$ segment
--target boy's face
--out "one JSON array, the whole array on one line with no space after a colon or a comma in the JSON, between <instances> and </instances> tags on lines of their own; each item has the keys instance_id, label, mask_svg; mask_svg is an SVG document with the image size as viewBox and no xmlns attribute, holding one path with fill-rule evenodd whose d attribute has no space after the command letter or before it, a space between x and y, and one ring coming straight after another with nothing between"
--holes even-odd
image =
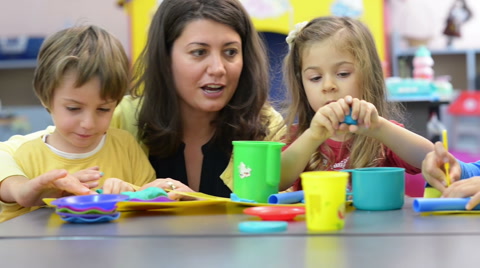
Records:
<instances>
[{"instance_id":1,"label":"boy's face","mask_svg":"<svg viewBox=\"0 0 480 268\"><path fill-rule=\"evenodd\" d=\"M361 91L359 88L359 73L355 67L355 60L353 56L346 52L338 50L331 39L313 43L305 48L302 54L302 80L307 97L311 107L315 111L327 104L349 95L355 98L361 98Z\"/></svg>"},{"instance_id":2,"label":"boy's face","mask_svg":"<svg viewBox=\"0 0 480 268\"><path fill-rule=\"evenodd\" d=\"M84 153L89 152L96 148L109 126L117 102L110 100L104 100L100 98L101 83L98 77L93 78L80 87L75 88L76 76L76 72L67 72L59 86L54 91L54 95L51 103L50 112L56 127L55 132L47 138L47 143L59 150L70 153Z\"/></svg>"}]
</instances>

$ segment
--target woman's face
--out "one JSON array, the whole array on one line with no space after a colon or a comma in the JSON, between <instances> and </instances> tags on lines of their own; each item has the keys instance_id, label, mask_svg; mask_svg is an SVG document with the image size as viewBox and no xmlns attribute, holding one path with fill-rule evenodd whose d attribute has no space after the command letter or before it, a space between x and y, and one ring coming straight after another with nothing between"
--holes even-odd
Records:
<instances>
[{"instance_id":1,"label":"woman's face","mask_svg":"<svg viewBox=\"0 0 480 268\"><path fill-rule=\"evenodd\" d=\"M199 19L188 23L179 37L174 41L172 49L172 69L177 92L180 99L180 103L182 111L185 115L201 112L216 113L226 106L236 91L243 66L242 43L239 34L234 30L228 26L211 20L203 19Z\"/></svg>"}]
</instances>

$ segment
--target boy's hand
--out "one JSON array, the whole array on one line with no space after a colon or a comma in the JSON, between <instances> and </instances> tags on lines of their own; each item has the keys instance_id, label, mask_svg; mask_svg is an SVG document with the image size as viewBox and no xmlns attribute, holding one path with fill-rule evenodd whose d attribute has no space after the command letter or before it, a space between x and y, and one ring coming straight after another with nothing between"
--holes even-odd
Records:
<instances>
[{"instance_id":1,"label":"boy's hand","mask_svg":"<svg viewBox=\"0 0 480 268\"><path fill-rule=\"evenodd\" d=\"M72 174L75 177L82 183L87 187L91 189L98 187L99 183L98 180L103 176L103 172L99 172L99 167L95 166L96 167L92 167L82 170L78 171Z\"/></svg>"},{"instance_id":2,"label":"boy's hand","mask_svg":"<svg viewBox=\"0 0 480 268\"><path fill-rule=\"evenodd\" d=\"M446 151L442 143L437 141L434 146L434 151L428 153L422 163L422 174L425 179L430 185L438 190L443 193L446 188L446 182L444 166L445 163L450 163L450 178L452 183L459 180L461 175L461 169L459 164L455 157Z\"/></svg>"},{"instance_id":3,"label":"boy's hand","mask_svg":"<svg viewBox=\"0 0 480 268\"><path fill-rule=\"evenodd\" d=\"M105 180L105 181L102 188L104 194L119 194L122 192L131 191L135 191L135 190L131 185L124 181L117 178L109 178Z\"/></svg>"},{"instance_id":4,"label":"boy's hand","mask_svg":"<svg viewBox=\"0 0 480 268\"><path fill-rule=\"evenodd\" d=\"M84 185L77 179L71 175L65 170L53 170L18 185L18 193L15 198L17 203L25 207L44 205L42 199L47 197L52 198L56 198L64 196L66 192L76 195L83 195L92 194L96 193L92 191Z\"/></svg>"}]
</instances>

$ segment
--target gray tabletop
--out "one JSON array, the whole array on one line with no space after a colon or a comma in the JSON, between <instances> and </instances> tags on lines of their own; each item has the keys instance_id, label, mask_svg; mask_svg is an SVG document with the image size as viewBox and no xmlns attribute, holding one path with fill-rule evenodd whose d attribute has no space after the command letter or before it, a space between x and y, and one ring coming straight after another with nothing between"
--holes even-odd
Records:
<instances>
[{"instance_id":1,"label":"gray tabletop","mask_svg":"<svg viewBox=\"0 0 480 268\"><path fill-rule=\"evenodd\" d=\"M62 221L59 216L55 214L53 208L43 208L0 224L0 238L59 237L84 236L99 237L136 237L140 236L151 237L176 237L187 236L210 237L236 236L249 235L238 231L238 223L243 221L260 219L242 213L243 207L236 205L228 205L220 204L207 207L176 210L156 211L122 212L120 219L109 223L87 224L73 224ZM446 215L424 216L414 213L411 207L412 199L408 199L403 209L390 211L379 211L375 212L354 210L346 213L346 224L343 230L332 233L317 233L306 231L304 216L297 216L296 220L289 222L288 230L285 232L269 234L273 236L330 235L350 236L367 235L377 236L382 235L420 235L471 234L480 235L480 217L473 215Z\"/></svg>"},{"instance_id":2,"label":"gray tabletop","mask_svg":"<svg viewBox=\"0 0 480 268\"><path fill-rule=\"evenodd\" d=\"M64 223L52 208L43 208L0 224L0 267L102 267L247 267L443 267L450 267L475 264L478 241L480 241L480 217L471 215L422 216L414 213L411 208L412 199L408 199L402 210L375 212L354 210L346 213L346 227L339 232L325 233L313 233L306 230L304 218L300 216L290 223L286 232L267 234L250 234L240 233L237 228L239 222L258 218L242 214L244 207L233 205L214 205L209 207L158 211L122 212L121 219L109 223L89 224L76 224Z\"/></svg>"},{"instance_id":3,"label":"gray tabletop","mask_svg":"<svg viewBox=\"0 0 480 268\"><path fill-rule=\"evenodd\" d=\"M65 267L73 268L100 267L225 267L241 268L250 267L330 267L334 268L351 267L387 267L391 268L420 267L461 267L476 266L478 258L476 254L480 235L462 235L372 236L360 235L358 236L246 236L224 237L168 237L74 238L58 240L30 239L0 239L0 257L1 267L46 267L50 268Z\"/></svg>"}]
</instances>

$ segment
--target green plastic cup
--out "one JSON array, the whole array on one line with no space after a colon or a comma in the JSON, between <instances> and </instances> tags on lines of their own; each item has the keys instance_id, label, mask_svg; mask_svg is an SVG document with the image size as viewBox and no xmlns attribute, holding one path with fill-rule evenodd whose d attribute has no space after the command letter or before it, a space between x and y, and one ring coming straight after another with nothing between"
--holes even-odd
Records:
<instances>
[{"instance_id":1,"label":"green plastic cup","mask_svg":"<svg viewBox=\"0 0 480 268\"><path fill-rule=\"evenodd\" d=\"M267 203L270 195L278 193L281 171L281 150L285 143L269 141L233 141L233 160L234 164L233 171L233 192L237 197L261 203Z\"/></svg>"}]
</instances>

